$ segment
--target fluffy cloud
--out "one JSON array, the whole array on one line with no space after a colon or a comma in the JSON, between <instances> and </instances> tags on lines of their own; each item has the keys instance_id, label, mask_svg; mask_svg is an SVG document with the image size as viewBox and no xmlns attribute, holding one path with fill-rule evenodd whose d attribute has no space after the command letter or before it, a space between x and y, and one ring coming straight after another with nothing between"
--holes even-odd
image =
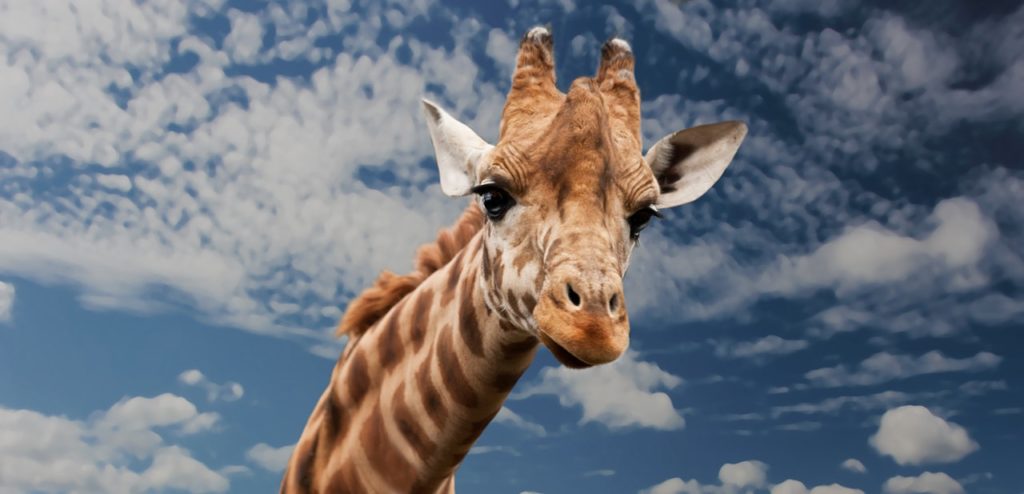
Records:
<instances>
[{"instance_id":1,"label":"fluffy cloud","mask_svg":"<svg viewBox=\"0 0 1024 494\"><path fill-rule=\"evenodd\" d=\"M766 485L768 467L765 463L754 460L750 460L732 464L723 464L719 471L719 479L723 485L728 485L740 488L748 487L751 488L758 488Z\"/></svg>"},{"instance_id":2,"label":"fluffy cloud","mask_svg":"<svg viewBox=\"0 0 1024 494\"><path fill-rule=\"evenodd\" d=\"M745 488L759 488L766 485L766 474L768 467L765 463L754 460L750 460L731 464L723 464L719 471L720 485L702 484L695 480L687 480L677 477L671 478L648 488L641 490L639 494L728 494L738 492Z\"/></svg>"},{"instance_id":3,"label":"fluffy cloud","mask_svg":"<svg viewBox=\"0 0 1024 494\"><path fill-rule=\"evenodd\" d=\"M983 213L977 196L961 196L941 201L932 209L905 206L898 210L884 198L871 199L884 214L878 219L859 218L846 202L848 193L834 177L768 176L737 164L739 172L729 173L715 189L723 198L712 196L679 209L681 218L672 215L645 236L625 280L633 317L663 321L681 321L736 317L765 297L803 298L830 291L839 301L811 318L810 337L823 338L864 327L914 336L945 336L966 330L977 324L1004 324L1024 315L1024 301L993 290L994 281L1008 277L1010 263L1021 263L1009 239L1003 239L993 220ZM777 240L800 234L779 229L828 224L824 231L834 233L829 240L804 239L788 244ZM726 204L749 211L750 221L736 227L716 212ZM743 148L764 155L791 153L776 143L764 144L751 137ZM701 235L685 235L683 244L657 228L675 229L679 220ZM668 109L659 111L669 123L674 109L690 114L702 114L703 110L666 103ZM769 214L766 205L780 203L785 210ZM744 118L729 114L729 108L718 108L723 118ZM998 208L1009 208L1010 200L999 196ZM658 122L645 120L645 128L659 128ZM814 205L819 201L839 202L838 206ZM1024 283L1024 275L1017 274L1014 283ZM785 195L791 190L804 191L794 196ZM813 173L787 169L789 174ZM996 210L996 206L985 205L985 211ZM742 148L737 160L746 159ZM985 188L996 187L988 179Z\"/></svg>"},{"instance_id":4,"label":"fluffy cloud","mask_svg":"<svg viewBox=\"0 0 1024 494\"><path fill-rule=\"evenodd\" d=\"M199 412L195 405L186 399L169 393L165 393L152 398L142 397L134 397L122 400L112 406L96 423L97 430L136 432L146 432L153 428L180 425L182 433L191 434L211 429L219 420L219 416L214 412Z\"/></svg>"},{"instance_id":5,"label":"fluffy cloud","mask_svg":"<svg viewBox=\"0 0 1024 494\"><path fill-rule=\"evenodd\" d=\"M854 458L848 458L842 462L840 466L842 469L856 473L866 473L867 469L861 461Z\"/></svg>"},{"instance_id":6,"label":"fluffy cloud","mask_svg":"<svg viewBox=\"0 0 1024 494\"><path fill-rule=\"evenodd\" d=\"M682 383L682 379L661 369L657 364L638 360L635 352L629 351L613 363L580 371L561 367L549 367L541 370L539 382L528 383L521 391L514 394L513 398L521 399L537 395L556 395L563 406L582 406L583 415L579 423L598 422L612 429L631 427L645 427L664 430L682 429L686 423L683 416L674 408L670 397L657 389L673 389Z\"/></svg>"},{"instance_id":7,"label":"fluffy cloud","mask_svg":"<svg viewBox=\"0 0 1024 494\"><path fill-rule=\"evenodd\" d=\"M547 432L542 425L529 421L510 409L503 406L495 417L493 422L515 427L531 433L539 437L546 436Z\"/></svg>"},{"instance_id":8,"label":"fluffy cloud","mask_svg":"<svg viewBox=\"0 0 1024 494\"><path fill-rule=\"evenodd\" d=\"M156 490L175 489L196 493L228 491L229 481L225 474L212 470L191 456L187 450L179 446L166 444L157 429L171 429L183 433L195 433L209 428L209 413L201 413L186 399L165 393L154 398L138 397L124 399L105 411L95 413L90 420L82 421L47 415L31 410L0 409L0 470L5 486L16 491L69 492L148 492Z\"/></svg>"},{"instance_id":9,"label":"fluffy cloud","mask_svg":"<svg viewBox=\"0 0 1024 494\"><path fill-rule=\"evenodd\" d=\"M494 62L504 74L510 74L515 64L515 59L518 49L518 41L509 36L505 31L496 28L489 31L485 48L485 52Z\"/></svg>"},{"instance_id":10,"label":"fluffy cloud","mask_svg":"<svg viewBox=\"0 0 1024 494\"><path fill-rule=\"evenodd\" d=\"M9 321L11 320L12 311L15 298L15 288L13 284L1 281L0 282L0 322Z\"/></svg>"},{"instance_id":11,"label":"fluffy cloud","mask_svg":"<svg viewBox=\"0 0 1024 494\"><path fill-rule=\"evenodd\" d=\"M231 25L231 30L223 43L225 50L235 63L251 63L256 62L263 42L264 31L261 19L258 15L246 13L232 9L228 15Z\"/></svg>"},{"instance_id":12,"label":"fluffy cloud","mask_svg":"<svg viewBox=\"0 0 1024 494\"><path fill-rule=\"evenodd\" d=\"M246 451L246 458L257 465L266 470L273 472L280 472L284 470L290 458L295 445L288 445L275 448L265 443L258 443Z\"/></svg>"},{"instance_id":13,"label":"fluffy cloud","mask_svg":"<svg viewBox=\"0 0 1024 494\"><path fill-rule=\"evenodd\" d=\"M915 477L896 476L889 479L883 484L883 491L887 494L962 494L966 491L959 482L944 473L925 472Z\"/></svg>"},{"instance_id":14,"label":"fluffy cloud","mask_svg":"<svg viewBox=\"0 0 1024 494\"><path fill-rule=\"evenodd\" d=\"M759 491L769 487L766 476L768 465L755 459L734 464L725 464L720 468L719 475L720 484L702 484L696 480L686 480L676 476L653 486L641 490L639 494L732 494ZM865 494L861 490L849 488L838 484L820 485L808 490L805 484L796 480L789 479L770 487L771 494Z\"/></svg>"},{"instance_id":15,"label":"fluffy cloud","mask_svg":"<svg viewBox=\"0 0 1024 494\"><path fill-rule=\"evenodd\" d=\"M152 465L143 472L140 480L144 490L176 489L191 492L225 492L229 486L229 481L223 474L212 471L203 464L188 455L186 451L178 447L169 447L158 450L154 456Z\"/></svg>"},{"instance_id":16,"label":"fluffy cloud","mask_svg":"<svg viewBox=\"0 0 1024 494\"><path fill-rule=\"evenodd\" d=\"M771 494L864 494L864 491L843 486L839 484L820 485L808 490L802 482L790 479L774 486L771 490Z\"/></svg>"},{"instance_id":17,"label":"fluffy cloud","mask_svg":"<svg viewBox=\"0 0 1024 494\"><path fill-rule=\"evenodd\" d=\"M801 482L796 480L788 479L772 487L771 494L807 494L807 487Z\"/></svg>"},{"instance_id":18,"label":"fluffy cloud","mask_svg":"<svg viewBox=\"0 0 1024 494\"><path fill-rule=\"evenodd\" d=\"M298 338L321 350L344 302L369 282L381 268L404 269L416 246L457 213L461 202L444 200L422 162L431 152L418 115L418 97L431 91L487 137L495 136L505 81L487 81L477 64L491 57L499 70L508 70L517 35L439 10L432 19L451 24L452 41L439 48L390 32L429 12L424 3L362 6L358 16L345 1L327 8L325 18L313 20L307 7L270 5L258 14L237 11L212 0L123 6L112 0L82 8L65 1L47 7L11 6L0 26L6 57L1 65L0 148L17 162L0 173L17 179L0 197L0 271L79 286L85 303L95 307L149 311L184 299L217 323ZM828 29L805 36L791 31L776 15L809 12L828 17L845 12L849 1L780 0L757 6L717 11L701 2L650 2L651 24L667 36L729 68L742 67L789 106L805 144L795 145L763 119L717 100L695 101L664 94L644 102L644 133L649 139L687 125L726 118L747 119L753 129L735 168L708 198L679 214L702 236L682 243L672 232L647 234L628 282L633 312L687 320L734 316L765 296L803 297L818 290L838 290L852 311L881 314L894 331L953 331L965 325L955 318L908 313L907 307L861 305L862 288L883 284L902 295L920 293L918 300L937 300L935 286L988 290L984 253L998 233L967 197L950 199L929 212L925 206L894 204L816 165L835 154L877 145L897 149L909 138L903 95L922 105L949 93L950 71L961 66L950 40L915 28L890 14L846 35ZM235 65L259 65L281 60L309 62L308 73L269 81L240 73ZM989 88L955 91L956 101L1003 101L1021 71L1007 71ZM990 294L973 314L1007 314L996 322L1024 316L1024 302ZM231 27L222 42L196 33L191 19L221 16ZM633 27L613 8L601 8L608 31L629 32ZM1007 40L993 50L999 69L1015 62L1016 45ZM56 177L70 177L68 187L44 198L29 193ZM749 225L726 220L722 203L734 204L750 216ZM1005 114L1010 105L945 105ZM988 30L1012 35L1009 19ZM739 251L763 253L740 263ZM198 60L182 72L176 67L192 57ZM75 12L96 22L75 23ZM931 222L931 234L914 226Z\"/></svg>"},{"instance_id":19,"label":"fluffy cloud","mask_svg":"<svg viewBox=\"0 0 1024 494\"><path fill-rule=\"evenodd\" d=\"M852 371L843 364L832 367L816 369L806 373L805 377L815 385L828 387L873 385L896 379L901 379L919 375L950 372L976 372L993 369L1002 361L1002 357L988 352L980 352L973 356L960 359L947 357L938 351L932 351L917 357L891 354L887 352L880 352L864 360Z\"/></svg>"},{"instance_id":20,"label":"fluffy cloud","mask_svg":"<svg viewBox=\"0 0 1024 494\"><path fill-rule=\"evenodd\" d=\"M678 477L674 477L666 480L660 483L640 491L640 494L701 494L705 492L700 483L695 480L684 480Z\"/></svg>"},{"instance_id":21,"label":"fluffy cloud","mask_svg":"<svg viewBox=\"0 0 1024 494\"><path fill-rule=\"evenodd\" d=\"M7 182L0 198L0 270L36 279L80 286L84 303L101 308L152 310L182 299L195 305L203 316L223 324L261 332L304 338L312 345L324 342L342 304L384 268L406 269L417 246L458 213L463 201L448 201L437 191L432 172L419 165L431 150L419 114L419 98L428 92L486 135L494 136L503 99L493 83L481 82L467 44L481 26L468 20L454 27L457 38L454 48L437 48L397 35L386 49L356 41L376 38L382 27L365 19L375 16L400 25L423 13L402 7L386 11L371 5L363 17L330 9L328 19L306 26L307 10L270 7L260 15L229 11L231 29L220 51L215 40L191 34L190 18L216 15L217 6L201 2L156 2L128 7L111 0L86 8L63 1L46 7L12 6L3 15L0 72L4 119L0 126L0 148L16 162L1 172L19 179ZM226 71L232 62L261 63L278 59L291 60L300 55L318 62L307 78L281 78L269 83ZM313 46L318 38L347 30L343 54L325 53ZM57 176L69 177L69 184L45 196L29 193ZM198 59L190 70L164 73L165 65L183 56ZM273 24L272 45L257 56L253 49ZM391 174L398 180L384 189L371 177ZM95 171L94 164L125 170L125 175ZM178 294L171 297L153 296L168 289ZM399 61L396 51L411 54ZM373 208L373 218L359 212ZM78 15L94 22L77 23Z\"/></svg>"},{"instance_id":22,"label":"fluffy cloud","mask_svg":"<svg viewBox=\"0 0 1024 494\"><path fill-rule=\"evenodd\" d=\"M242 385L236 382L230 381L220 384L216 383L212 381L200 371L196 369L189 369L181 373L178 377L179 382L189 386L193 386L201 388L207 392L207 401L235 401L241 398L244 394L244 389Z\"/></svg>"},{"instance_id":23,"label":"fluffy cloud","mask_svg":"<svg viewBox=\"0 0 1024 494\"><path fill-rule=\"evenodd\" d=\"M977 442L971 439L964 428L935 415L926 407L908 405L889 410L882 416L878 431L868 441L880 454L891 456L899 465L917 465L933 463L949 463L957 461L980 448Z\"/></svg>"},{"instance_id":24,"label":"fluffy cloud","mask_svg":"<svg viewBox=\"0 0 1024 494\"><path fill-rule=\"evenodd\" d=\"M801 144L797 146L763 118L721 100L699 101L663 95L644 102L644 136L650 140L681 126L733 118L746 120L752 129L734 164L706 198L668 214L666 240L652 230L639 250L626 285L634 315L674 321L745 317L758 300L768 297L805 298L824 290L839 298L836 308L818 320L810 335L826 339L839 332L867 328L919 336L945 336L970 329L991 313L993 324L1004 324L1024 317L1024 299L1000 293L999 280L1013 279L1013 287L1024 283L1014 241L1012 189L1019 175L998 167L985 173L978 191L967 184L959 194L939 203L908 204L904 191L881 192L862 186L882 177L876 167L901 165L955 169L961 165L933 147L963 115L946 103L951 96L1019 100L1019 93L997 83L977 90L954 90L956 77L964 71L963 51L955 47L982 42L996 45L983 54L1000 78L1017 78L1021 37L995 35L1015 33L1014 21L1024 16L1024 8L987 26L989 34L971 33L958 41L882 10L856 11L864 27L838 31L795 21L789 13L814 13L828 18L849 10L855 3L780 0L718 10L703 2L650 2L648 21L667 37L712 60L712 71L744 66L743 77L755 79L791 109ZM1012 122L1023 107L1008 104L1001 108L983 104L971 118ZM697 84L709 76L706 66L681 77ZM831 170L844 167L859 179L842 179ZM993 219L1002 216L1009 228L997 228Z\"/></svg>"},{"instance_id":25,"label":"fluffy cloud","mask_svg":"<svg viewBox=\"0 0 1024 494\"><path fill-rule=\"evenodd\" d=\"M789 293L815 287L832 287L841 294L874 284L891 283L905 279L912 273L928 269L940 269L950 271L971 267L979 261L988 243L995 235L990 221L982 215L976 203L965 199L950 199L937 204L930 220L937 226L929 235L920 240L891 231L875 223L869 223L848 229L839 236L822 245L813 254L787 259L765 274L764 282L769 292Z\"/></svg>"}]
</instances>

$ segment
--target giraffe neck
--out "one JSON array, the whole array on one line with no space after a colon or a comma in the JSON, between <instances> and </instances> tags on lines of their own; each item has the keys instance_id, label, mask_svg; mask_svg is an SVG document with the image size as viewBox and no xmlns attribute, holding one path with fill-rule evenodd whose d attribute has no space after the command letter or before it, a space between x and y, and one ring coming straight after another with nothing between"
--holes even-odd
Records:
<instances>
[{"instance_id":1,"label":"giraffe neck","mask_svg":"<svg viewBox=\"0 0 1024 494\"><path fill-rule=\"evenodd\" d=\"M510 390L532 361L538 341L486 309L481 274L482 238L479 233L455 259L406 296L372 329L349 344L332 374L332 379L309 420L286 472L281 492L434 492L451 489L453 473L483 430L500 409Z\"/></svg>"}]
</instances>

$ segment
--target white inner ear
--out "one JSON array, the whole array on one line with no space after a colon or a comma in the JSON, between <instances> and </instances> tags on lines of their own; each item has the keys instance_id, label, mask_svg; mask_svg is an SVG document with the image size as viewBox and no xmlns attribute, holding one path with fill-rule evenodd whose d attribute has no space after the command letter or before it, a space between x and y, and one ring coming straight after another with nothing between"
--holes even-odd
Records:
<instances>
[{"instance_id":1,"label":"white inner ear","mask_svg":"<svg viewBox=\"0 0 1024 494\"><path fill-rule=\"evenodd\" d=\"M478 165L487 156L494 146L486 142L467 126L448 114L433 102L424 99L423 104L430 135L434 148L438 166L442 191L448 196L462 196L469 194L474 184Z\"/></svg>"},{"instance_id":2,"label":"white inner ear","mask_svg":"<svg viewBox=\"0 0 1024 494\"><path fill-rule=\"evenodd\" d=\"M740 122L724 122L715 124L704 125L676 132L659 140L644 157L662 188L656 207L667 208L692 202L708 191L721 176L735 155L747 131L746 125Z\"/></svg>"}]
</instances>

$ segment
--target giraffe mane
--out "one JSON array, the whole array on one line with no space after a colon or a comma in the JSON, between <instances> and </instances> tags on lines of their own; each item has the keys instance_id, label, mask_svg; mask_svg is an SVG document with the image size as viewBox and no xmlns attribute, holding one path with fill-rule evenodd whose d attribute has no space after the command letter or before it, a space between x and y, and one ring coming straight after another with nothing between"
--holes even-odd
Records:
<instances>
[{"instance_id":1,"label":"giraffe mane","mask_svg":"<svg viewBox=\"0 0 1024 494\"><path fill-rule=\"evenodd\" d=\"M482 229L484 217L479 207L475 204L471 203L451 227L441 230L433 243L424 244L418 248L413 271L404 275L399 275L387 270L382 271L373 285L365 290L350 302L336 331L337 337L346 334L352 337L361 336L388 313L401 300L431 275L449 263L470 241Z\"/></svg>"}]
</instances>

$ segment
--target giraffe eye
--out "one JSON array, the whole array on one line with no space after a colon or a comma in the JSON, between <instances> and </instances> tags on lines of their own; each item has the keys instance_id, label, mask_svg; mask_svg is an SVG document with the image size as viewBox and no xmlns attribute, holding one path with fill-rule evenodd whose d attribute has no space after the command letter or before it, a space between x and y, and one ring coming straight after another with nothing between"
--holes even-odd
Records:
<instances>
[{"instance_id":1,"label":"giraffe eye","mask_svg":"<svg viewBox=\"0 0 1024 494\"><path fill-rule=\"evenodd\" d=\"M508 192L496 186L488 184L484 186L475 188L473 191L480 196L484 211L490 219L496 221L502 219L509 209L515 205L515 201Z\"/></svg>"},{"instance_id":2,"label":"giraffe eye","mask_svg":"<svg viewBox=\"0 0 1024 494\"><path fill-rule=\"evenodd\" d=\"M630 227L630 236L633 240L637 240L641 231L647 226L652 217L661 217L661 214L652 206L647 206L633 213L627 220Z\"/></svg>"}]
</instances>

